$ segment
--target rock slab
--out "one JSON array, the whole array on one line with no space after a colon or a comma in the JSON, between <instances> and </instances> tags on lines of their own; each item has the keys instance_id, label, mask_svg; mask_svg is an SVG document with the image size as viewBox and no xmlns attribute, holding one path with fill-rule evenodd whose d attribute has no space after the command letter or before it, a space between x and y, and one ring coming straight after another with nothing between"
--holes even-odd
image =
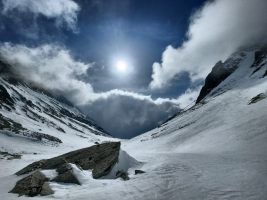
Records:
<instances>
[{"instance_id":1,"label":"rock slab","mask_svg":"<svg viewBox=\"0 0 267 200\"><path fill-rule=\"evenodd\" d=\"M48 182L46 181L50 180L42 173L38 170L28 176L18 181L15 186L10 192L11 193L16 193L20 196L24 195L32 197L40 194L43 195L49 195L54 193L52 189L49 186Z\"/></svg>"},{"instance_id":2,"label":"rock slab","mask_svg":"<svg viewBox=\"0 0 267 200\"><path fill-rule=\"evenodd\" d=\"M118 161L120 149L120 142L108 142L106 143L98 144L90 147L81 149L64 154L50 159L46 159L35 162L27 166L21 170L15 173L17 175L21 175L29 173L37 169L56 169L60 168L63 164L68 163L72 163L80 167L84 170L88 170L91 169L92 171L93 178L99 178L106 175L110 172L112 168Z\"/></svg>"}]
</instances>

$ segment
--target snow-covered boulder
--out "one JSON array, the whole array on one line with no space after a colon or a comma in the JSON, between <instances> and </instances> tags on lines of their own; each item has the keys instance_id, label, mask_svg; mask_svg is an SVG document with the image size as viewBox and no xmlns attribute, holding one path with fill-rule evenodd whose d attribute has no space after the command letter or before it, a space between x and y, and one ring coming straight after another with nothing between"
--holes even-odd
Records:
<instances>
[{"instance_id":1,"label":"snow-covered boulder","mask_svg":"<svg viewBox=\"0 0 267 200\"><path fill-rule=\"evenodd\" d=\"M99 178L108 174L112 169L114 165L118 162L120 149L120 142L108 142L103 144L95 145L90 147L77 150L49 159L42 160L32 163L16 173L16 175L21 175L26 174L37 169L56 169L60 168L63 164L68 163L72 163L80 167L84 170L88 170L91 169L93 178Z\"/></svg>"}]
</instances>

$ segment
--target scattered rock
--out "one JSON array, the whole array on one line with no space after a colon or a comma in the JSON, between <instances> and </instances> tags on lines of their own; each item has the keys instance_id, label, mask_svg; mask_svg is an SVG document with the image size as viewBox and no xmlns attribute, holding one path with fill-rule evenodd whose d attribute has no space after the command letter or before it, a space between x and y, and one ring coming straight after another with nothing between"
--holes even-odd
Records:
<instances>
[{"instance_id":1,"label":"scattered rock","mask_svg":"<svg viewBox=\"0 0 267 200\"><path fill-rule=\"evenodd\" d=\"M135 170L135 175L140 174L142 174L146 172L142 170L141 170Z\"/></svg>"},{"instance_id":2,"label":"scattered rock","mask_svg":"<svg viewBox=\"0 0 267 200\"><path fill-rule=\"evenodd\" d=\"M116 177L118 178L122 178L124 181L129 180L128 172L120 171L120 170L116 173Z\"/></svg>"},{"instance_id":3,"label":"scattered rock","mask_svg":"<svg viewBox=\"0 0 267 200\"><path fill-rule=\"evenodd\" d=\"M5 159L10 160L17 159L21 159L22 155L18 154L12 154L8 152L4 152L0 151L0 159Z\"/></svg>"},{"instance_id":4,"label":"scattered rock","mask_svg":"<svg viewBox=\"0 0 267 200\"><path fill-rule=\"evenodd\" d=\"M61 132L65 133L65 130L63 128L59 127L56 128L56 129Z\"/></svg>"},{"instance_id":5,"label":"scattered rock","mask_svg":"<svg viewBox=\"0 0 267 200\"><path fill-rule=\"evenodd\" d=\"M252 65L250 66L253 67L262 67L265 63L263 63L267 56L267 53L265 49L265 51L263 50L259 50L255 52L254 57L254 61ZM261 65L262 63L263 65Z\"/></svg>"},{"instance_id":6,"label":"scattered rock","mask_svg":"<svg viewBox=\"0 0 267 200\"><path fill-rule=\"evenodd\" d=\"M16 122L11 119L4 116L0 113L0 130L4 130L8 132L3 134L7 134L10 136L16 135L20 135L27 138L31 138L33 140L40 142L46 141L55 144L63 143L62 142L59 138L46 134L33 131L27 129L23 127L21 123Z\"/></svg>"},{"instance_id":7,"label":"scattered rock","mask_svg":"<svg viewBox=\"0 0 267 200\"><path fill-rule=\"evenodd\" d=\"M266 95L263 93L261 93L251 99L249 103L248 102L249 106L251 104L257 103L257 102L262 100L266 98Z\"/></svg>"},{"instance_id":8,"label":"scattered rock","mask_svg":"<svg viewBox=\"0 0 267 200\"><path fill-rule=\"evenodd\" d=\"M44 183L48 181L49 179L42 173L38 170L36 171L30 175L18 181L15 186L10 192L11 193L16 193L20 196L24 195L29 196L31 197L36 196L42 193L43 195L47 195L51 194L52 190L47 183L44 187Z\"/></svg>"},{"instance_id":9,"label":"scattered rock","mask_svg":"<svg viewBox=\"0 0 267 200\"><path fill-rule=\"evenodd\" d=\"M70 152L50 159L42 160L32 163L16 173L16 175L21 175L26 174L37 169L57 169L61 166L66 163L71 163L75 164L85 170L91 169L92 171L93 178L99 178L106 175L110 172L112 168L118 161L119 154L120 150L120 142L110 142L106 143L100 144Z\"/></svg>"}]
</instances>

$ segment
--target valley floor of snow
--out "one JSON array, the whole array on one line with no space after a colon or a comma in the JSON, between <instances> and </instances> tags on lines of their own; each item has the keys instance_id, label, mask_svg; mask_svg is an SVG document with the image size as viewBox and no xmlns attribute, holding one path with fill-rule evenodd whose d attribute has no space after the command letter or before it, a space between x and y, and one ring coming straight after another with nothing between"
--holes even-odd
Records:
<instances>
[{"instance_id":1,"label":"valley floor of snow","mask_svg":"<svg viewBox=\"0 0 267 200\"><path fill-rule=\"evenodd\" d=\"M83 184L81 185L51 183L51 187L56 193L50 196L40 196L31 198L23 196L18 198L16 194L8 193L20 178L12 174L26 165L39 159L48 158L76 149L92 145L93 143L81 143L73 141L67 145L62 144L57 147L35 143L22 138L18 142L17 138L0 134L1 150L23 154L22 159L8 160L0 159L0 200L26 199L99 200L115 200L119 199L126 200L188 200L218 200L230 199L239 200L263 200L267 198L267 98L249 105L250 100L258 94L267 92L267 80L245 76L242 80L234 76L223 83L224 89L231 86L231 90L224 91L218 96L209 98L205 104L197 106L183 113L160 127L130 140L121 140L122 144L121 148L131 156L126 155L122 156L120 162L134 161L131 157L142 163L130 165L129 174L130 180L126 181L119 179L101 179L95 180L91 178L91 171L75 171ZM248 67L241 67L236 75L243 76L247 73ZM134 169L141 169L147 173L134 175ZM116 140L109 138L101 137L101 140ZM233 80L239 80L238 84Z\"/></svg>"}]
</instances>

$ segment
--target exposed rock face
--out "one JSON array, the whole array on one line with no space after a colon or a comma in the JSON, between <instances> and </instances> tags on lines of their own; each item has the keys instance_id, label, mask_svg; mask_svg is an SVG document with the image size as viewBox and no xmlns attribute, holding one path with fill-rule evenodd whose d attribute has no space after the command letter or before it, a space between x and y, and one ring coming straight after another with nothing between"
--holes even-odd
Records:
<instances>
[{"instance_id":1,"label":"exposed rock face","mask_svg":"<svg viewBox=\"0 0 267 200\"><path fill-rule=\"evenodd\" d=\"M255 52L255 55L253 65L252 63L251 68L254 68L254 70L251 75L255 74L257 72L266 64L267 60L266 61L267 55L267 49L262 49L260 50ZM267 71L267 69L264 74L263 73L262 77L263 79L266 75Z\"/></svg>"},{"instance_id":2,"label":"exposed rock face","mask_svg":"<svg viewBox=\"0 0 267 200\"><path fill-rule=\"evenodd\" d=\"M37 169L59 169L63 164L67 163L71 163L75 164L80 167L84 170L92 169L93 178L99 178L108 174L111 170L114 165L118 160L120 149L120 142L108 142L110 143L105 143L81 149L64 154L50 159L42 160L32 163L16 173L16 175L20 175L28 173Z\"/></svg>"},{"instance_id":3,"label":"exposed rock face","mask_svg":"<svg viewBox=\"0 0 267 200\"><path fill-rule=\"evenodd\" d=\"M223 63L220 61L214 66L212 70L208 75L205 80L205 83L201 90L199 95L196 101L196 103L198 103L202 100L215 88L230 75L236 70L238 65L241 61L244 56L245 56L244 52L241 51L233 55ZM261 69L266 63L267 51L267 47L261 47L259 50L255 51L254 56L254 61L252 65L251 64L251 68L255 68L254 69L251 75L252 75ZM262 79L263 78L267 75L267 71L262 75Z\"/></svg>"},{"instance_id":4,"label":"exposed rock face","mask_svg":"<svg viewBox=\"0 0 267 200\"><path fill-rule=\"evenodd\" d=\"M71 183L81 185L79 181L76 177L73 172L73 170L70 164L69 163L65 163L56 170L58 172L58 176L51 180L53 181L63 183Z\"/></svg>"},{"instance_id":5,"label":"exposed rock face","mask_svg":"<svg viewBox=\"0 0 267 200\"><path fill-rule=\"evenodd\" d=\"M262 100L266 98L266 94L262 93L259 94L251 99L249 103L249 105L252 104L257 103L257 102Z\"/></svg>"},{"instance_id":6,"label":"exposed rock face","mask_svg":"<svg viewBox=\"0 0 267 200\"><path fill-rule=\"evenodd\" d=\"M60 174L55 178L51 181L62 183L71 183L81 185L79 181L73 173L71 169L70 171L67 171L62 174Z\"/></svg>"},{"instance_id":7,"label":"exposed rock face","mask_svg":"<svg viewBox=\"0 0 267 200\"><path fill-rule=\"evenodd\" d=\"M264 64L265 65L266 62L264 62L267 56L267 49L262 49L260 50L255 52L255 58L253 63L251 67L257 67L261 68Z\"/></svg>"},{"instance_id":8,"label":"exposed rock face","mask_svg":"<svg viewBox=\"0 0 267 200\"><path fill-rule=\"evenodd\" d=\"M33 140L40 141L46 140L54 144L62 143L62 142L59 138L46 134L38 132L28 130L22 126L22 124L16 122L11 119L4 116L0 113L0 130L3 130L8 131L14 135L22 135L25 137L29 137ZM5 133L3 134L8 134L6 133Z\"/></svg>"},{"instance_id":9,"label":"exposed rock face","mask_svg":"<svg viewBox=\"0 0 267 200\"><path fill-rule=\"evenodd\" d=\"M10 192L11 193L16 193L20 196L24 195L32 197L40 194L42 195L46 195L53 194L53 192L48 183L47 182L49 179L43 174L39 171L38 170L36 171L30 175L18 181L15 186Z\"/></svg>"},{"instance_id":10,"label":"exposed rock face","mask_svg":"<svg viewBox=\"0 0 267 200\"><path fill-rule=\"evenodd\" d=\"M0 104L4 103L10 106L13 106L14 105L14 101L13 100L4 86L0 85Z\"/></svg>"},{"instance_id":11,"label":"exposed rock face","mask_svg":"<svg viewBox=\"0 0 267 200\"><path fill-rule=\"evenodd\" d=\"M56 169L56 170L58 174L62 174L68 171L71 171L72 170L72 166L68 163L65 163L63 164Z\"/></svg>"},{"instance_id":12,"label":"exposed rock face","mask_svg":"<svg viewBox=\"0 0 267 200\"><path fill-rule=\"evenodd\" d=\"M140 174L142 174L146 172L142 170L141 170L135 170L135 175Z\"/></svg>"},{"instance_id":13,"label":"exposed rock face","mask_svg":"<svg viewBox=\"0 0 267 200\"><path fill-rule=\"evenodd\" d=\"M210 74L206 77L204 86L202 88L198 97L196 101L196 103L198 103L205 97L210 93L210 91L216 87L232 73L235 69L236 68L225 68L223 63L220 60L213 68Z\"/></svg>"}]
</instances>

